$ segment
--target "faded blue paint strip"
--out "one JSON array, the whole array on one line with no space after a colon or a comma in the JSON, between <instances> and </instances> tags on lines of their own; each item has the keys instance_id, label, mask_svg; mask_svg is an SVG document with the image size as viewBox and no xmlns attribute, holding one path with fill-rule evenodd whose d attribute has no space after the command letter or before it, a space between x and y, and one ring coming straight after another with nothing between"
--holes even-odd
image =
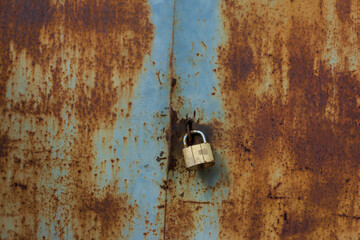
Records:
<instances>
[{"instance_id":1,"label":"faded blue paint strip","mask_svg":"<svg viewBox=\"0 0 360 240\"><path fill-rule=\"evenodd\" d=\"M176 21L174 37L174 55L175 59L174 67L177 79L180 85L176 93L180 95L184 98L184 105L178 109L178 106L173 106L182 117L190 113L196 112L197 118L201 118L203 123L209 122L213 118L222 119L223 115L220 96L219 92L218 81L213 70L217 68L216 63L217 55L216 50L220 41L220 35L217 30L219 22L218 17L218 5L217 1L209 1L201 0L196 2L188 0L176 2ZM215 96L210 94L215 92Z\"/></svg>"},{"instance_id":2,"label":"faded blue paint strip","mask_svg":"<svg viewBox=\"0 0 360 240\"><path fill-rule=\"evenodd\" d=\"M219 32L220 26L218 1L212 1L200 0L196 1L186 0L176 2L176 21L174 39L174 60L175 78L177 78L177 85L174 92L172 108L176 111L179 119L193 118L203 124L210 123L215 119L221 122L224 115L222 105L220 91L215 73L217 57L217 48L221 40ZM219 231L218 209L221 205L222 199L228 194L228 190L226 181L227 171L220 154L220 149L213 149L216 163L215 167L191 173L176 170L170 172L169 178L175 186L169 186L174 191L176 191L175 195L179 195L184 192L184 200L199 202L210 202L210 204L201 204L201 211L194 211L194 223L195 229L191 230L192 239L217 239ZM194 111L196 111L196 115L194 118ZM178 102L177 99L182 100Z\"/></svg>"},{"instance_id":3,"label":"faded blue paint strip","mask_svg":"<svg viewBox=\"0 0 360 240\"><path fill-rule=\"evenodd\" d=\"M127 136L129 139L126 147L117 152L120 162L121 173L118 177L121 191L127 192L131 197L131 202L139 206L138 215L131 224L133 229L129 234L129 239L144 239L143 233L147 233L146 239L161 239L164 220L164 209L157 206L163 205L165 201L165 192L160 187L166 179L166 162L160 162L156 161L162 150L165 157L168 153L168 148L165 136L165 131L168 127L169 123L169 59L171 47L173 8L173 1L157 0L149 0L152 11L151 20L155 27L155 36L152 49L152 54L146 61L144 65L144 71L134 92L132 112L129 120L118 123L118 127L114 132L114 138L118 143L122 143L123 136ZM158 79L156 73L159 73L161 84ZM129 129L131 129L131 138L129 138ZM125 179L127 179L127 185L123 184ZM150 222L147 225L146 220Z\"/></svg>"}]
</instances>

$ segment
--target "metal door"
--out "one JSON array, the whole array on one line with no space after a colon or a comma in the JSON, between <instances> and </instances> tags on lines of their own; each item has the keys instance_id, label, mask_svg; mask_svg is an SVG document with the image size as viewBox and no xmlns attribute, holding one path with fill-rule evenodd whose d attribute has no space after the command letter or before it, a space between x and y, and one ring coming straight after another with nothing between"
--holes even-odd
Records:
<instances>
[{"instance_id":1,"label":"metal door","mask_svg":"<svg viewBox=\"0 0 360 240\"><path fill-rule=\"evenodd\" d=\"M360 239L360 204L359 185L360 143L360 96L359 29L360 2L355 0L267 0L238 0L198 1L182 0L175 3L173 82L171 97L171 153L169 161L167 201L166 206L166 239ZM194 119L196 128L205 132L213 148L216 165L209 169L189 173L183 166L181 139L185 133L187 117Z\"/></svg>"},{"instance_id":2,"label":"metal door","mask_svg":"<svg viewBox=\"0 0 360 240\"><path fill-rule=\"evenodd\" d=\"M172 43L173 1L153 0L115 0L63 0L10 0L0 2L1 32L0 36L1 72L0 97L1 106L0 149L0 223L1 239L156 239L163 237L165 187L166 173L168 149L165 133L169 123L169 66Z\"/></svg>"},{"instance_id":3,"label":"metal door","mask_svg":"<svg viewBox=\"0 0 360 240\"><path fill-rule=\"evenodd\" d=\"M65 0L15 0L0 2L1 30L0 101L1 105L0 150L0 219L1 239L257 239L360 239L359 167L360 155L359 1L352 0L267 0L168 1L158 0L141 1ZM212 145L216 163L212 168L191 172L185 171L182 153L182 141L188 118L195 120L194 127L203 131Z\"/></svg>"}]
</instances>

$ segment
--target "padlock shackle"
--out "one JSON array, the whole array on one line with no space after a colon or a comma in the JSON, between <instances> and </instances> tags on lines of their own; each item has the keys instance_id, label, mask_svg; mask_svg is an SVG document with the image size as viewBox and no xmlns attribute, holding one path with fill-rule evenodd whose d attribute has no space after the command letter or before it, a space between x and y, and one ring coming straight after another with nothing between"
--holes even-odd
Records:
<instances>
[{"instance_id":1,"label":"padlock shackle","mask_svg":"<svg viewBox=\"0 0 360 240\"><path fill-rule=\"evenodd\" d=\"M198 130L192 130L191 129L190 134L198 134L202 137L203 141L203 143L206 143L206 138L203 132L202 132ZM183 139L184 146L187 147L188 147L186 141L186 140L188 136L188 134L186 133Z\"/></svg>"}]
</instances>

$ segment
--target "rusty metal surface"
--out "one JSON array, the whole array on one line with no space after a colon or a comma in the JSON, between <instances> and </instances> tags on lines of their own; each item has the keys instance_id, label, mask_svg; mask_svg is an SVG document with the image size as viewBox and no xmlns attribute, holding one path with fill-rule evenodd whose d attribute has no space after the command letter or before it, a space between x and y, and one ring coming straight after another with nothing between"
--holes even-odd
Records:
<instances>
[{"instance_id":1,"label":"rusty metal surface","mask_svg":"<svg viewBox=\"0 0 360 240\"><path fill-rule=\"evenodd\" d=\"M44 238L169 239L358 239L360 234L359 164L360 154L359 0L289 0L263 1L259 0L175 1L152 0L147 1L74 1L16 0L1 2L0 71L0 122L0 227L2 239ZM194 127L204 132L214 151L216 167L191 173L184 169L182 142L188 117L195 120Z\"/></svg>"},{"instance_id":2,"label":"rusty metal surface","mask_svg":"<svg viewBox=\"0 0 360 240\"><path fill-rule=\"evenodd\" d=\"M0 239L62 239L66 238L87 239L93 238L109 239L140 238L157 239L163 235L163 225L165 192L161 187L166 175L166 165L163 157L167 155L167 143L163 133L168 124L169 101L167 84L172 25L173 1L105 1L101 0L85 1L16 0L0 2L0 23L1 27L0 42L0 101L1 105L0 150Z\"/></svg>"},{"instance_id":3,"label":"rusty metal surface","mask_svg":"<svg viewBox=\"0 0 360 240\"><path fill-rule=\"evenodd\" d=\"M358 239L360 234L359 166L360 162L360 93L359 33L360 2L355 0L312 1L308 0L267 1L253 0L222 0L217 3L177 1L174 49L174 66L172 100L171 154L168 177L168 191L166 207L166 239ZM181 138L186 131L186 121L188 117L196 119L195 126L207 134L215 154L217 164L214 169L190 173L185 170L181 152Z\"/></svg>"}]
</instances>

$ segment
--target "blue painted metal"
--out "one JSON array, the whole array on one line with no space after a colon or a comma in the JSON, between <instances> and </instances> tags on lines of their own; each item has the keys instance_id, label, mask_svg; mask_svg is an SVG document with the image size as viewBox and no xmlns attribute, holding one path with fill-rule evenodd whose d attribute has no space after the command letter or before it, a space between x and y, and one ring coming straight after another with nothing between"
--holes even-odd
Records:
<instances>
[{"instance_id":1,"label":"blue painted metal","mask_svg":"<svg viewBox=\"0 0 360 240\"><path fill-rule=\"evenodd\" d=\"M146 69L140 78L139 86L134 92L133 110L129 119L124 126L123 121L119 123L120 130L113 135L120 143L123 136L129 136L128 128L132 129L131 135L138 137L137 142L129 141L127 148L119 152L119 159L126 159L121 163L120 168L124 170L117 176L120 181L124 179L130 180L126 190L124 189L127 193L139 207L138 211L138 215L130 225L133 229L132 233L128 235L128 239L160 239L163 235L164 227L163 225L165 214L163 206L165 203L165 190L161 187L166 179L166 169L167 165L164 157L168 155L168 145L165 134L169 124L169 92L170 88L168 80L170 76L169 61L172 39L173 1L155 0L150 0L149 3L152 11L151 16L151 22L154 24L155 30L151 56L147 59L144 69ZM161 161L157 161L160 157Z\"/></svg>"},{"instance_id":2,"label":"blue painted metal","mask_svg":"<svg viewBox=\"0 0 360 240\"><path fill-rule=\"evenodd\" d=\"M216 75L217 48L221 40L218 1L196 1L187 0L183 1L176 1L175 5L174 60L173 66L174 72L172 77L177 80L171 98L171 106L177 117L173 125L180 125L178 129L173 129L172 134L175 138L172 143L177 150L172 153L177 165L168 172L168 187L166 213L166 233L167 239L218 239L219 223L217 211L223 199L228 195L227 172L224 160L221 156L221 149L212 141L211 130L213 121L223 121L224 112L222 111L220 90ZM193 119L204 133L211 144L216 163L214 167L189 173L185 168L181 151L183 147L181 141L186 132L184 123L179 120L188 118Z\"/></svg>"}]
</instances>

